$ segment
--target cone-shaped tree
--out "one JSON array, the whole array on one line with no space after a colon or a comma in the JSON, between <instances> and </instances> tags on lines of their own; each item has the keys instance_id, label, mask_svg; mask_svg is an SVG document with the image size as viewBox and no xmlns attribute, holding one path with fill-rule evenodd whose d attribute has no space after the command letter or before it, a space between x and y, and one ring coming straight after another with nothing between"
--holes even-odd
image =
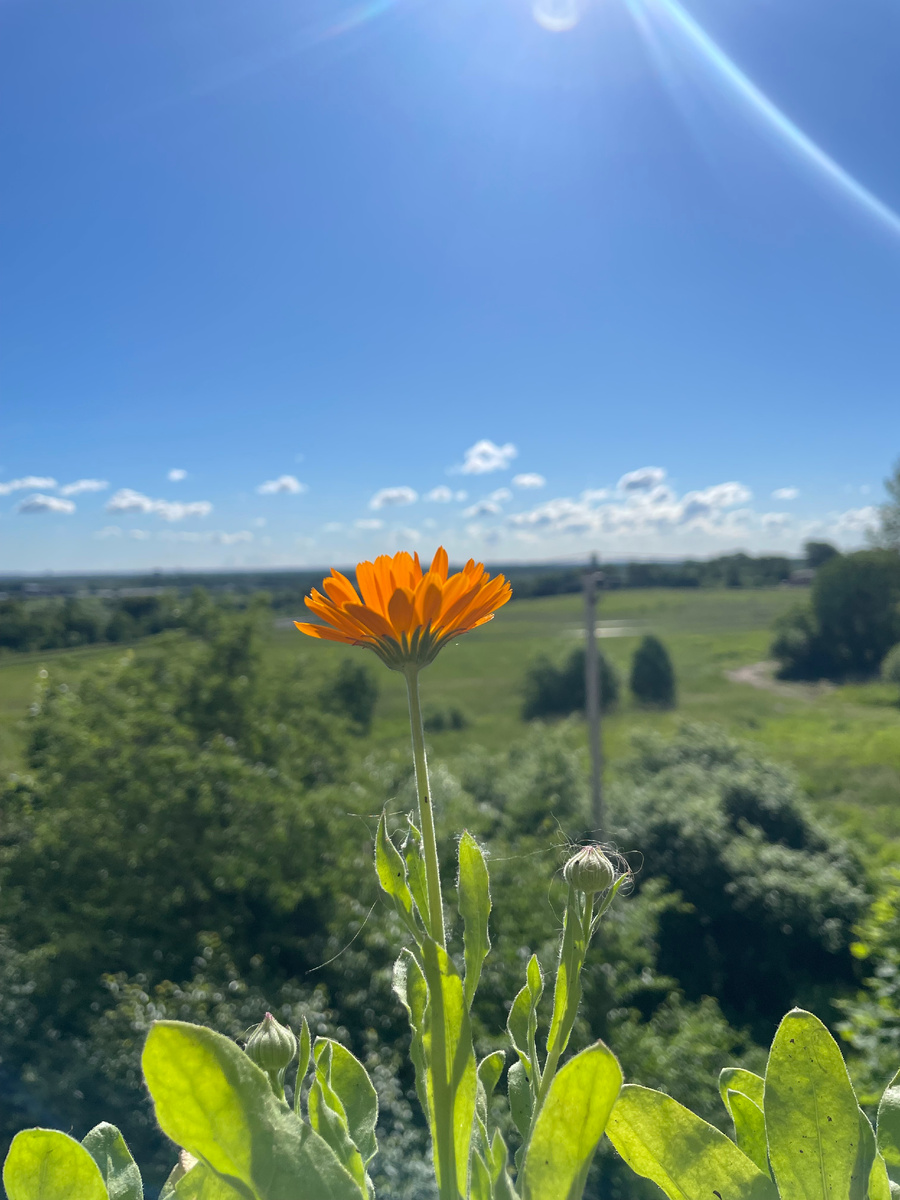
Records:
<instances>
[{"instance_id":1,"label":"cone-shaped tree","mask_svg":"<svg viewBox=\"0 0 900 1200\"><path fill-rule=\"evenodd\" d=\"M663 707L674 707L676 700L676 684L674 670L668 653L662 642L653 635L647 635L642 640L633 657L630 679L630 689L639 704Z\"/></svg>"}]
</instances>

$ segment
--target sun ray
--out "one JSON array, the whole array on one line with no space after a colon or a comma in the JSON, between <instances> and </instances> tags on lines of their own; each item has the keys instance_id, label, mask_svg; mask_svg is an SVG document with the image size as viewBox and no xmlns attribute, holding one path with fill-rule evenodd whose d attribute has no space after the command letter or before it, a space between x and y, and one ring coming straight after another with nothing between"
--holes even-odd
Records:
<instances>
[{"instance_id":1,"label":"sun ray","mask_svg":"<svg viewBox=\"0 0 900 1200\"><path fill-rule=\"evenodd\" d=\"M727 55L724 51L688 13L677 0L626 0L627 6L658 63L660 58L659 35L664 32L679 36L688 43L720 80L725 83L770 130L823 178L892 233L900 236L900 215L863 185L796 125Z\"/></svg>"}]
</instances>

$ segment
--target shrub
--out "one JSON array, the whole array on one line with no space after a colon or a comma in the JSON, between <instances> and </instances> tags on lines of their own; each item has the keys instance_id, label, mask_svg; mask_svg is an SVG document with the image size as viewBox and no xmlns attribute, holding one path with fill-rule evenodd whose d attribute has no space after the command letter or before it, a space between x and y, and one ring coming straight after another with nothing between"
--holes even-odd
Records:
<instances>
[{"instance_id":1,"label":"shrub","mask_svg":"<svg viewBox=\"0 0 900 1200\"><path fill-rule=\"evenodd\" d=\"M572 652L562 664L557 664L545 655L537 658L527 670L524 687L523 719L527 720L564 715L584 710L586 701L585 680L585 652L582 647ZM599 665L601 705L604 712L616 706L619 695L619 681L617 673L603 654L599 654Z\"/></svg>"},{"instance_id":2,"label":"shrub","mask_svg":"<svg viewBox=\"0 0 900 1200\"><path fill-rule=\"evenodd\" d=\"M886 682L896 684L900 684L900 642L890 650L882 661L881 670L881 677Z\"/></svg>"},{"instance_id":3,"label":"shrub","mask_svg":"<svg viewBox=\"0 0 900 1200\"><path fill-rule=\"evenodd\" d=\"M630 688L636 700L643 705L671 708L675 706L676 698L676 684L674 670L668 653L662 642L653 635L646 635L634 653L630 677Z\"/></svg>"},{"instance_id":4,"label":"shrub","mask_svg":"<svg viewBox=\"0 0 900 1200\"><path fill-rule=\"evenodd\" d=\"M875 673L887 651L900 640L900 556L896 552L872 550L831 558L819 571L813 586L810 607L793 613L778 624L772 652L779 661L781 678L803 678L863 676Z\"/></svg>"}]
</instances>

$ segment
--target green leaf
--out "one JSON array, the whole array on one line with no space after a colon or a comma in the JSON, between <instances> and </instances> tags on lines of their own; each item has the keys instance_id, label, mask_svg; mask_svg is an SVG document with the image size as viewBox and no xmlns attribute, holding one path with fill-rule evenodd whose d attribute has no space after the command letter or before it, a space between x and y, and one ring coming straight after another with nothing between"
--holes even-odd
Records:
<instances>
[{"instance_id":1,"label":"green leaf","mask_svg":"<svg viewBox=\"0 0 900 1200\"><path fill-rule=\"evenodd\" d=\"M464 832L460 840L458 849L459 867L458 892L460 913L464 923L465 995L467 1006L471 1008L484 961L490 948L489 927L489 916L491 908L488 871L482 851L475 840L468 832Z\"/></svg>"},{"instance_id":2,"label":"green leaf","mask_svg":"<svg viewBox=\"0 0 900 1200\"><path fill-rule=\"evenodd\" d=\"M328 1046L328 1082L339 1100L345 1112L350 1136L358 1149L364 1162L368 1163L378 1151L375 1133L378 1116L378 1101L376 1091L364 1067L348 1049L336 1041L321 1038L316 1041L315 1057L318 1064L326 1058L325 1050Z\"/></svg>"},{"instance_id":3,"label":"green leaf","mask_svg":"<svg viewBox=\"0 0 900 1200\"><path fill-rule=\"evenodd\" d=\"M142 1057L145 1077L156 1107L157 1119L164 1133L195 1157L203 1160L245 1200L281 1200L296 1193L296 1181L302 1178L307 1194L317 1200L360 1200L360 1189L323 1139L294 1115L284 1102L275 1098L264 1073L228 1038L199 1026L167 1021L153 1024Z\"/></svg>"},{"instance_id":4,"label":"green leaf","mask_svg":"<svg viewBox=\"0 0 900 1200\"><path fill-rule=\"evenodd\" d=\"M423 958L428 990L428 1003L425 1015L424 1047L430 1083L438 1066L435 1060L435 1028L441 1021L443 1029L444 1053L443 1072L449 1084L455 1165L457 1182L464 1189L467 1174L474 1126L477 1091L477 1072L469 1013L461 977L444 949L429 939L423 947ZM435 1166L439 1181L446 1166L441 1162L438 1142L433 1129ZM436 1110L436 1098L432 1093L430 1101L436 1122L441 1115Z\"/></svg>"},{"instance_id":5,"label":"green leaf","mask_svg":"<svg viewBox=\"0 0 900 1200\"><path fill-rule=\"evenodd\" d=\"M764 1107L771 1167L781 1195L796 1200L845 1200L858 1194L860 1165L858 1156L861 1134L858 1105L840 1050L823 1024L813 1015L796 1008L783 1019L772 1043L766 1072Z\"/></svg>"},{"instance_id":6,"label":"green leaf","mask_svg":"<svg viewBox=\"0 0 900 1200\"><path fill-rule=\"evenodd\" d=\"M476 1153L472 1156L470 1190L470 1200L492 1200L492 1188L490 1174L487 1166L480 1155Z\"/></svg>"},{"instance_id":7,"label":"green leaf","mask_svg":"<svg viewBox=\"0 0 900 1200\"><path fill-rule=\"evenodd\" d=\"M408 817L408 829L403 845L403 855L407 870L407 879L417 911L429 936L434 936L430 924L430 912L428 902L426 869L422 841L422 834Z\"/></svg>"},{"instance_id":8,"label":"green leaf","mask_svg":"<svg viewBox=\"0 0 900 1200\"><path fill-rule=\"evenodd\" d=\"M530 1128L533 1108L533 1097L523 1061L517 1060L509 1069L507 1078L508 1094L511 1115L517 1130L523 1138L527 1137Z\"/></svg>"},{"instance_id":9,"label":"green leaf","mask_svg":"<svg viewBox=\"0 0 900 1200\"><path fill-rule=\"evenodd\" d=\"M555 1077L538 1115L525 1157L523 1194L524 1200L580 1200L594 1153L600 1141L622 1084L622 1074L617 1060L602 1042L597 1042L571 1059Z\"/></svg>"},{"instance_id":10,"label":"green leaf","mask_svg":"<svg viewBox=\"0 0 900 1200\"><path fill-rule=\"evenodd\" d=\"M726 1103L733 1120L737 1145L756 1165L761 1171L768 1173L769 1169L765 1120L763 1110L743 1093L729 1089L726 1095Z\"/></svg>"},{"instance_id":11,"label":"green leaf","mask_svg":"<svg viewBox=\"0 0 900 1200\"><path fill-rule=\"evenodd\" d=\"M99 1168L89 1152L80 1143L60 1132L41 1129L31 1129L17 1134L13 1140L3 1168L3 1180L8 1200L107 1200L107 1191Z\"/></svg>"},{"instance_id":12,"label":"green leaf","mask_svg":"<svg viewBox=\"0 0 900 1200\"><path fill-rule=\"evenodd\" d=\"M560 1055L565 1050L582 993L581 972L587 948L584 923L579 910L587 902L570 886L566 909L554 993L552 1016L546 1046L548 1054L556 1050Z\"/></svg>"},{"instance_id":13,"label":"green leaf","mask_svg":"<svg viewBox=\"0 0 900 1200\"><path fill-rule=\"evenodd\" d=\"M891 1200L892 1193L891 1184L887 1171L884 1158L877 1152L872 1166L868 1183L868 1194L869 1200Z\"/></svg>"},{"instance_id":14,"label":"green leaf","mask_svg":"<svg viewBox=\"0 0 900 1200\"><path fill-rule=\"evenodd\" d=\"M889 1177L892 1182L900 1185L900 1070L888 1085L880 1101L877 1117L877 1148L884 1159Z\"/></svg>"},{"instance_id":15,"label":"green leaf","mask_svg":"<svg viewBox=\"0 0 900 1200\"><path fill-rule=\"evenodd\" d=\"M428 998L427 985L418 962L408 949L404 949L395 962L393 974L393 989L406 1009L411 1029L411 1039L410 1056L414 1064L417 1094L422 1110L431 1125L433 1119L429 1092L428 1071L425 1057L424 1038L425 1014Z\"/></svg>"},{"instance_id":16,"label":"green leaf","mask_svg":"<svg viewBox=\"0 0 900 1200\"><path fill-rule=\"evenodd\" d=\"M171 1193L174 1200L239 1200L245 1193L237 1191L214 1172L204 1163L199 1163L180 1176ZM159 1200L167 1200L170 1194L164 1188Z\"/></svg>"},{"instance_id":17,"label":"green leaf","mask_svg":"<svg viewBox=\"0 0 900 1200\"><path fill-rule=\"evenodd\" d=\"M743 1068L726 1067L721 1070L719 1076L719 1089L722 1100L730 1115L731 1111L727 1097L728 1091L734 1091L745 1096L761 1109L763 1108L765 1080L760 1076Z\"/></svg>"},{"instance_id":18,"label":"green leaf","mask_svg":"<svg viewBox=\"0 0 900 1200\"><path fill-rule=\"evenodd\" d=\"M857 1151L857 1162L853 1177L850 1200L867 1200L871 1173L875 1164L877 1152L875 1134L871 1124L865 1112L859 1106L858 1115L860 1136Z\"/></svg>"},{"instance_id":19,"label":"green leaf","mask_svg":"<svg viewBox=\"0 0 900 1200\"><path fill-rule=\"evenodd\" d=\"M85 1137L82 1142L99 1168L111 1200L143 1200L143 1187L140 1172L132 1157L120 1132L115 1126L104 1122L93 1128Z\"/></svg>"},{"instance_id":20,"label":"green leaf","mask_svg":"<svg viewBox=\"0 0 900 1200\"><path fill-rule=\"evenodd\" d=\"M489 1102L501 1077L506 1061L506 1052L498 1050L485 1057L478 1066L478 1077L485 1091L486 1100Z\"/></svg>"},{"instance_id":21,"label":"green leaf","mask_svg":"<svg viewBox=\"0 0 900 1200\"><path fill-rule=\"evenodd\" d=\"M671 1200L709 1200L711 1195L723 1200L779 1200L774 1184L728 1137L665 1094L635 1085L624 1085L607 1124L607 1134L618 1153L636 1173L655 1182Z\"/></svg>"},{"instance_id":22,"label":"green leaf","mask_svg":"<svg viewBox=\"0 0 900 1200\"><path fill-rule=\"evenodd\" d=\"M387 831L385 814L383 813L378 824L375 849L376 871L379 883L383 890L392 900L396 910L408 928L417 938L419 934L413 914L413 900L407 881L407 873L404 860L394 845Z\"/></svg>"},{"instance_id":23,"label":"green leaf","mask_svg":"<svg viewBox=\"0 0 900 1200\"><path fill-rule=\"evenodd\" d=\"M348 1125L342 1105L321 1074L317 1072L308 1096L308 1107L310 1123L315 1131L331 1148L342 1165L355 1180L363 1198L367 1198L366 1174L361 1155L351 1139Z\"/></svg>"},{"instance_id":24,"label":"green leaf","mask_svg":"<svg viewBox=\"0 0 900 1200\"><path fill-rule=\"evenodd\" d=\"M302 1085L308 1070L311 1054L311 1037L307 1018L303 1016L299 1040L298 1055L298 1063L294 1090L293 1105L295 1114L301 1118L301 1108Z\"/></svg>"},{"instance_id":25,"label":"green leaf","mask_svg":"<svg viewBox=\"0 0 900 1200\"><path fill-rule=\"evenodd\" d=\"M508 1168L508 1162L509 1158L507 1146L499 1130L492 1136L488 1160L488 1164L491 1176L492 1188L492 1200L518 1200Z\"/></svg>"},{"instance_id":26,"label":"green leaf","mask_svg":"<svg viewBox=\"0 0 900 1200\"><path fill-rule=\"evenodd\" d=\"M543 978L536 955L532 955L526 970L526 983L514 999L507 1020L507 1028L514 1048L519 1056L533 1089L536 1093L540 1074L536 1051L537 1009L543 990Z\"/></svg>"}]
</instances>

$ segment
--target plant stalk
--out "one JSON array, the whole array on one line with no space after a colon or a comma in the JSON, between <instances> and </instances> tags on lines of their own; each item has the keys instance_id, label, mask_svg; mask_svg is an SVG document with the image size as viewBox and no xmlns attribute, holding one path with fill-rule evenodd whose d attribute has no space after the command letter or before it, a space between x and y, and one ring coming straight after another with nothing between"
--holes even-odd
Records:
<instances>
[{"instance_id":1,"label":"plant stalk","mask_svg":"<svg viewBox=\"0 0 900 1200\"><path fill-rule=\"evenodd\" d=\"M425 860L425 867L431 934L442 948L446 947L439 863L426 757L423 722L418 689L418 667L412 666L404 673L407 685L416 786Z\"/></svg>"}]
</instances>

